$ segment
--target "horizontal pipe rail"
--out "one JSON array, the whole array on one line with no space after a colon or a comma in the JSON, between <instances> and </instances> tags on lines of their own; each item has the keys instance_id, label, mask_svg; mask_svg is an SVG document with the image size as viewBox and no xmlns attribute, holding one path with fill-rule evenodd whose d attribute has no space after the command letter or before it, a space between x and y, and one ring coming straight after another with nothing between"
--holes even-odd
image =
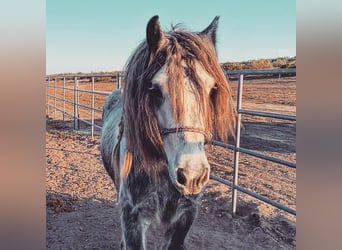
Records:
<instances>
[{"instance_id":1,"label":"horizontal pipe rail","mask_svg":"<svg viewBox=\"0 0 342 250\"><path fill-rule=\"evenodd\" d=\"M78 92L91 93L92 95L92 93L106 96L110 95L112 92L97 91L93 91L89 90L78 89Z\"/></svg>"},{"instance_id":2,"label":"horizontal pipe rail","mask_svg":"<svg viewBox=\"0 0 342 250\"><path fill-rule=\"evenodd\" d=\"M296 73L296 68L292 68L282 69L276 68L278 69L251 69L233 70L224 70L224 73L230 75L255 75L272 74L281 74L292 73Z\"/></svg>"},{"instance_id":3,"label":"horizontal pipe rail","mask_svg":"<svg viewBox=\"0 0 342 250\"><path fill-rule=\"evenodd\" d=\"M70 104L74 104L77 106L84 108L88 110L92 110L96 111L100 113L102 113L103 110L102 109L92 108L89 106L84 105L80 104L76 104L74 102L67 100L66 100L62 98L56 97L56 100L66 101L65 102ZM49 105L52 107L54 107L54 105ZM48 95L49 96L53 97L54 96Z\"/></svg>"},{"instance_id":4,"label":"horizontal pipe rail","mask_svg":"<svg viewBox=\"0 0 342 250\"><path fill-rule=\"evenodd\" d=\"M78 89L78 92L92 93L100 95L107 96L111 94L111 92L99 91L94 91L86 90ZM55 88L63 89L67 90L74 91L74 88L60 87L56 86Z\"/></svg>"},{"instance_id":5,"label":"horizontal pipe rail","mask_svg":"<svg viewBox=\"0 0 342 250\"><path fill-rule=\"evenodd\" d=\"M64 99L63 98L55 97L56 100L65 101L67 103L82 107L89 110L92 110L102 113L103 110L102 109L92 108L89 106L84 105L80 104L75 104L75 102ZM55 96L49 95L46 96L53 97ZM54 107L53 104L52 107Z\"/></svg>"},{"instance_id":6,"label":"horizontal pipe rail","mask_svg":"<svg viewBox=\"0 0 342 250\"><path fill-rule=\"evenodd\" d=\"M58 97L55 97L56 101L57 100L64 101L67 103L74 104L74 102ZM54 97L53 95L49 95L49 94L46 96L53 97Z\"/></svg>"},{"instance_id":7,"label":"horizontal pipe rail","mask_svg":"<svg viewBox=\"0 0 342 250\"><path fill-rule=\"evenodd\" d=\"M102 109L92 108L89 106L84 105L77 103L79 104L75 104L75 105L83 108L88 110L92 110L102 113Z\"/></svg>"},{"instance_id":8,"label":"horizontal pipe rail","mask_svg":"<svg viewBox=\"0 0 342 250\"><path fill-rule=\"evenodd\" d=\"M265 112L252 110L240 109L239 108L238 113L250 115L257 116L272 118L283 119L283 120L296 121L296 116L290 115L280 114L269 112Z\"/></svg>"},{"instance_id":9,"label":"horizontal pipe rail","mask_svg":"<svg viewBox=\"0 0 342 250\"><path fill-rule=\"evenodd\" d=\"M74 115L71 114L57 107L55 108L66 115L70 116L71 118L75 118ZM81 118L76 117L76 119L81 121L90 125L92 125L92 123L88 121ZM93 124L93 126L101 130L102 130L102 127L96 124ZM54 106L50 104L46 104L49 105L47 106L54 107Z\"/></svg>"},{"instance_id":10,"label":"horizontal pipe rail","mask_svg":"<svg viewBox=\"0 0 342 250\"><path fill-rule=\"evenodd\" d=\"M65 77L67 79L74 79L75 77L79 78L83 78L100 77L106 77L117 78L118 74L89 74L83 75L75 74L73 75L61 75L57 76L49 75L46 77L49 77L50 76L51 79L63 79ZM121 74L119 74L119 77L123 77L123 75ZM45 78L47 79L49 78Z\"/></svg>"},{"instance_id":11,"label":"horizontal pipe rail","mask_svg":"<svg viewBox=\"0 0 342 250\"><path fill-rule=\"evenodd\" d=\"M102 127L95 124L96 123L93 124L90 122L81 118L76 118L76 119L81 121L91 126L93 125L94 127L100 129L101 131Z\"/></svg>"},{"instance_id":12,"label":"horizontal pipe rail","mask_svg":"<svg viewBox=\"0 0 342 250\"><path fill-rule=\"evenodd\" d=\"M70 104L74 104L74 102L72 101L67 100L62 98L56 97L57 100L65 101L65 102ZM52 95L47 95L47 96L51 97L55 97ZM53 105L52 106L53 108Z\"/></svg>"},{"instance_id":13,"label":"horizontal pipe rail","mask_svg":"<svg viewBox=\"0 0 342 250\"><path fill-rule=\"evenodd\" d=\"M257 199L258 199L271 205L287 212L293 215L296 215L296 210L293 209L283 205L277 202L266 197L253 192L241 186L237 185L235 185L231 182L222 178L218 177L219 176L210 175L210 178L219 182L226 185L236 189Z\"/></svg>"},{"instance_id":14,"label":"horizontal pipe rail","mask_svg":"<svg viewBox=\"0 0 342 250\"><path fill-rule=\"evenodd\" d=\"M236 147L230 144L226 144L216 140L215 139L212 143L215 145L223 147L229 149L235 150L252 156L266 160L276 163L278 163L287 166L291 168L296 168L296 163L288 161L283 160L278 158L273 157L251 150L246 149L241 147L236 148Z\"/></svg>"},{"instance_id":15,"label":"horizontal pipe rail","mask_svg":"<svg viewBox=\"0 0 342 250\"><path fill-rule=\"evenodd\" d=\"M75 118L74 117L73 115L68 113L69 112L66 112L61 109L57 107L56 108L56 109L63 113L64 114L65 114L71 117L71 118ZM49 105L47 106L54 107L54 106L50 104L46 104Z\"/></svg>"}]
</instances>

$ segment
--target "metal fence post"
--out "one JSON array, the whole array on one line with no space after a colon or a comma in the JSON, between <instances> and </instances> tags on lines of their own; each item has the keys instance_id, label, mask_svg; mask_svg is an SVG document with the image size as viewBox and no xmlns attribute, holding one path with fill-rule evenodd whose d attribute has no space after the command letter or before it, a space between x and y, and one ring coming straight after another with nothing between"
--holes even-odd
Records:
<instances>
[{"instance_id":1,"label":"metal fence post","mask_svg":"<svg viewBox=\"0 0 342 250\"><path fill-rule=\"evenodd\" d=\"M79 80L77 80L77 91L76 89L77 95L77 107L76 105L77 109L77 129L80 129L80 126L81 122L79 118L80 118L80 105L79 107L80 102L80 98L79 85Z\"/></svg>"},{"instance_id":2,"label":"metal fence post","mask_svg":"<svg viewBox=\"0 0 342 250\"><path fill-rule=\"evenodd\" d=\"M48 117L49 119L50 111L50 75L48 78L48 85L47 92L48 106Z\"/></svg>"},{"instance_id":3,"label":"metal fence post","mask_svg":"<svg viewBox=\"0 0 342 250\"><path fill-rule=\"evenodd\" d=\"M239 157L239 153L238 149L240 146L240 141L241 121L241 116L240 112L242 100L243 77L243 74L239 74L238 85L237 106L238 118L237 116L236 132L235 130L236 139L234 153L234 163L233 182L234 186L238 185L238 177ZM232 211L234 217L236 213L237 197L237 188L233 187L232 200Z\"/></svg>"},{"instance_id":4,"label":"metal fence post","mask_svg":"<svg viewBox=\"0 0 342 250\"><path fill-rule=\"evenodd\" d=\"M77 76L75 76L74 81L74 129L77 130L78 130L78 115L79 117L78 112L78 83Z\"/></svg>"},{"instance_id":5,"label":"metal fence post","mask_svg":"<svg viewBox=\"0 0 342 250\"><path fill-rule=\"evenodd\" d=\"M94 104L94 81L95 83L94 78L94 76L92 76L92 91L91 95L92 93L91 99L92 97L91 101L92 99L91 114L91 134L93 140L94 137L94 107L95 109Z\"/></svg>"},{"instance_id":6,"label":"metal fence post","mask_svg":"<svg viewBox=\"0 0 342 250\"><path fill-rule=\"evenodd\" d=\"M54 121L56 118L56 76L54 79Z\"/></svg>"},{"instance_id":7,"label":"metal fence post","mask_svg":"<svg viewBox=\"0 0 342 250\"><path fill-rule=\"evenodd\" d=\"M117 84L116 89L120 89L121 87L121 79L120 74L117 74L116 76L117 80L116 78L117 81L116 82Z\"/></svg>"},{"instance_id":8,"label":"metal fence post","mask_svg":"<svg viewBox=\"0 0 342 250\"><path fill-rule=\"evenodd\" d=\"M66 82L65 77L63 77L63 122L65 122L65 84Z\"/></svg>"}]
</instances>

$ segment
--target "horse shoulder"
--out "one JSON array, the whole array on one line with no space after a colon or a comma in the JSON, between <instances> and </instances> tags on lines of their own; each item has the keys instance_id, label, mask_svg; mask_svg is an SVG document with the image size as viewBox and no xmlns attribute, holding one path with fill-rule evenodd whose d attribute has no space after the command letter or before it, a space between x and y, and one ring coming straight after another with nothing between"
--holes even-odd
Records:
<instances>
[{"instance_id":1,"label":"horse shoulder","mask_svg":"<svg viewBox=\"0 0 342 250\"><path fill-rule=\"evenodd\" d=\"M120 174L119 167L119 150L114 149L118 149L120 137L120 125L122 114L122 94L121 90L116 90L110 95L108 97L103 107L103 111L102 116L103 126L101 136L101 144L100 149L103 162L105 168L117 187L119 186L119 178Z\"/></svg>"}]
</instances>

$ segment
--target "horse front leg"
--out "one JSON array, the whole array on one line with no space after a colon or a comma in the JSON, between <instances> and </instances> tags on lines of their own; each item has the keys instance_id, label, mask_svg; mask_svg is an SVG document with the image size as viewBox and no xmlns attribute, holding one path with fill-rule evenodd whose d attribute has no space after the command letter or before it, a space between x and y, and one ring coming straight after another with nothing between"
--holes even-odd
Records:
<instances>
[{"instance_id":1,"label":"horse front leg","mask_svg":"<svg viewBox=\"0 0 342 250\"><path fill-rule=\"evenodd\" d=\"M165 238L167 243L164 249L173 250L181 250L185 249L184 241L186 236L192 225L196 216L197 210L197 208L192 208L184 212L183 211L181 216L175 221L170 225L165 234Z\"/></svg>"},{"instance_id":2,"label":"horse front leg","mask_svg":"<svg viewBox=\"0 0 342 250\"><path fill-rule=\"evenodd\" d=\"M121 248L125 250L142 250L146 249L145 246L145 234L149 224L139 219L139 209L135 209L132 205L126 203L126 204L122 206L121 217L122 237Z\"/></svg>"}]
</instances>

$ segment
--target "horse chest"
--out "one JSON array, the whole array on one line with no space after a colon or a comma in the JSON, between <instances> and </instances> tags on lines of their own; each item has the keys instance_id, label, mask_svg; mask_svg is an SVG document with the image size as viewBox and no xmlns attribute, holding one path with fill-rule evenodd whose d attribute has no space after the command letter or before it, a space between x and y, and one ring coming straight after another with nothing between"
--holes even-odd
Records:
<instances>
[{"instance_id":1,"label":"horse chest","mask_svg":"<svg viewBox=\"0 0 342 250\"><path fill-rule=\"evenodd\" d=\"M180 194L173 186L170 180L167 179L167 178L160 181L159 185L148 183L148 185L141 185L138 189L136 184L139 182L139 180L134 181L135 185L130 188L124 192L127 197L122 197L120 203L125 203L129 202L133 208L133 210L139 213L139 217L144 220L152 221L156 221L157 224L164 223L168 224L177 217L188 211L195 212L197 211L198 202L199 198L195 199L189 199Z\"/></svg>"}]
</instances>

